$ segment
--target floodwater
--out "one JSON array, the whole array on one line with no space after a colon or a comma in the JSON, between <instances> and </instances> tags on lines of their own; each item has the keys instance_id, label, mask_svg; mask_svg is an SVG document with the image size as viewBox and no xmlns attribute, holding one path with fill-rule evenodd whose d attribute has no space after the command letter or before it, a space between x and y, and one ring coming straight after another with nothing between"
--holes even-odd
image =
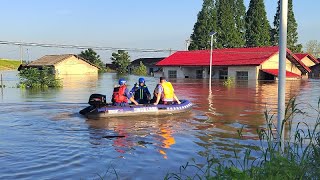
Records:
<instances>
[{"instance_id":1,"label":"floodwater","mask_svg":"<svg viewBox=\"0 0 320 180\"><path fill-rule=\"evenodd\" d=\"M265 127L264 111L268 110L271 114L275 112L277 103L277 82L238 82L234 86L226 87L219 80L212 83L213 91L209 96L208 89L208 80L193 80L189 79L177 80L172 80L177 96L181 99L188 99L194 104L194 108L189 112L177 115L136 117L110 118L95 120L87 119L78 113L82 108L86 107L89 95L93 93L107 94L107 99L111 97L112 88L117 82L117 76L113 74L105 74L97 76L67 76L63 77L64 88L39 91L14 88L17 82L16 72L2 72L6 88L1 90L0 105L0 179L98 179L102 177L110 179L162 179L169 172L179 172L179 167L193 161L203 165L210 154L222 159L231 157L236 149L240 156L244 154L244 148L257 143L256 129ZM320 85L320 80L305 80L303 81L288 81L286 85L286 100L297 96L297 101L309 116L297 118L313 126L317 113L307 107L310 105L316 108L319 99ZM158 80L149 76L146 80L148 86L152 91ZM138 78L137 76L128 76L128 84L132 86ZM239 140L237 132L242 126L245 140ZM103 138L110 135L120 135L124 138Z\"/></svg>"}]
</instances>

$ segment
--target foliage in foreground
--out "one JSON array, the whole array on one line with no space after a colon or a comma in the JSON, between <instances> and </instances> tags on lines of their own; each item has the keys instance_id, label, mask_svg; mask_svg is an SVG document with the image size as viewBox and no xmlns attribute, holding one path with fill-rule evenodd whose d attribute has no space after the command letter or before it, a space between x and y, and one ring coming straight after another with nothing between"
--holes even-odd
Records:
<instances>
[{"instance_id":1,"label":"foliage in foreground","mask_svg":"<svg viewBox=\"0 0 320 180\"><path fill-rule=\"evenodd\" d=\"M289 133L289 138L282 144L275 141L275 136L272 132L272 129L276 126L272 123L273 116L270 117L267 111L265 113L265 117L267 121L267 128L257 130L260 142L260 148L259 146L254 154L261 154L261 157L255 157L253 161L252 149L246 149L244 157L239 157L235 150L235 156L233 159L223 162L214 157L207 159L207 163L205 167L195 164L197 163L191 164L188 163L184 166L180 166L180 173L170 173L166 175L165 179L320 179L320 134L319 130L320 126L320 98L318 104L318 108L314 109L318 114L316 121L315 127L311 128L305 123L298 123L298 124L292 137ZM292 121L294 116L298 114L303 115L305 113L298 109L294 99L292 99L286 109L286 118L281 126L288 124L290 132L292 125ZM194 169L195 174L191 175L185 172L189 169ZM242 137L242 127L238 132L240 140ZM307 126L306 130L301 126ZM283 146L283 151L279 149Z\"/></svg>"},{"instance_id":2,"label":"foliage in foreground","mask_svg":"<svg viewBox=\"0 0 320 180\"><path fill-rule=\"evenodd\" d=\"M136 75L145 76L147 75L147 69L145 65L140 61L140 65L134 68L132 73Z\"/></svg>"},{"instance_id":3,"label":"foliage in foreground","mask_svg":"<svg viewBox=\"0 0 320 180\"><path fill-rule=\"evenodd\" d=\"M40 70L36 68L31 68L25 69L20 71L19 76L20 82L18 86L21 88L46 88L51 87L49 88L56 87L62 87L61 79L56 78L56 77L53 72L53 68L47 67L45 67L41 70Z\"/></svg>"}]
</instances>

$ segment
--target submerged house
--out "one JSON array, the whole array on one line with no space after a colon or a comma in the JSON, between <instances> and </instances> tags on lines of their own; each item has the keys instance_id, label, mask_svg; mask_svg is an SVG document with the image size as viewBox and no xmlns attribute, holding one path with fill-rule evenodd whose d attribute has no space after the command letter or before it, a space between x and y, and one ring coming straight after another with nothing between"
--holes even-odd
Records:
<instances>
[{"instance_id":1,"label":"submerged house","mask_svg":"<svg viewBox=\"0 0 320 180\"><path fill-rule=\"evenodd\" d=\"M271 47L238 48L217 49L213 50L212 59L212 78L217 79L225 79L229 77L239 80L275 80L278 76L279 52L279 47ZM158 66L163 68L163 76L170 78L209 78L210 50L196 50L194 51L179 51L157 63ZM311 70L303 63L287 48L286 71L286 77L290 79L296 79L307 78L308 74Z\"/></svg>"},{"instance_id":2,"label":"submerged house","mask_svg":"<svg viewBox=\"0 0 320 180\"><path fill-rule=\"evenodd\" d=\"M320 78L320 74L319 63L320 63L318 59L317 59L313 56L307 53L297 53L299 54L295 54L300 60L303 63L308 67L310 68L311 72L309 72L309 78Z\"/></svg>"},{"instance_id":3,"label":"submerged house","mask_svg":"<svg viewBox=\"0 0 320 180\"><path fill-rule=\"evenodd\" d=\"M139 66L140 66L140 62L144 64L146 66L148 75L154 75L154 73L159 71L159 67L155 65L159 62L165 58L163 57L159 57L161 58L140 58L133 61L131 63L129 66L129 72L131 73L133 70L135 68Z\"/></svg>"},{"instance_id":4,"label":"submerged house","mask_svg":"<svg viewBox=\"0 0 320 180\"><path fill-rule=\"evenodd\" d=\"M48 55L41 57L41 58L19 68L18 70L26 68L36 68L41 69L44 67L53 67L54 69L54 73L57 74L69 75L80 74L97 74L99 69L100 68L91 63L87 60L77 55L71 54L64 54L62 55Z\"/></svg>"}]
</instances>

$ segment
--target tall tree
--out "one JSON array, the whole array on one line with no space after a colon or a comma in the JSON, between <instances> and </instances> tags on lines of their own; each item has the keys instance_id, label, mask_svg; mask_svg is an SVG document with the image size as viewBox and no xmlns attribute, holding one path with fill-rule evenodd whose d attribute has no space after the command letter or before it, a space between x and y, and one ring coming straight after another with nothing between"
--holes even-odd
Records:
<instances>
[{"instance_id":1,"label":"tall tree","mask_svg":"<svg viewBox=\"0 0 320 180\"><path fill-rule=\"evenodd\" d=\"M310 40L312 41L308 41L305 46L306 52L312 55L317 58L320 58L320 42L319 42L316 40Z\"/></svg>"},{"instance_id":2,"label":"tall tree","mask_svg":"<svg viewBox=\"0 0 320 180\"><path fill-rule=\"evenodd\" d=\"M101 61L100 56L92 49L90 48L84 51L80 51L82 52L78 55L81 57L87 60L93 64L94 64L102 69L106 68L105 67L104 63Z\"/></svg>"},{"instance_id":3,"label":"tall tree","mask_svg":"<svg viewBox=\"0 0 320 180\"><path fill-rule=\"evenodd\" d=\"M297 44L298 42L298 34L297 29L298 25L295 19L292 0L288 0L288 19L287 24L288 22L287 31L287 46L291 51L296 52L301 52L302 50L302 46L301 44ZM273 26L274 24L274 29L272 32L272 44L274 45L278 45L279 39L280 18L280 0L278 0L278 5L276 15L275 14L274 19Z\"/></svg>"},{"instance_id":4,"label":"tall tree","mask_svg":"<svg viewBox=\"0 0 320 180\"><path fill-rule=\"evenodd\" d=\"M130 57L128 53L129 52L127 52L123 50L118 50L118 52L116 53L112 53L112 58L111 56L112 63L116 65L117 69L116 68L117 72L117 73L122 74L124 74L128 72L128 67L130 64Z\"/></svg>"},{"instance_id":5,"label":"tall tree","mask_svg":"<svg viewBox=\"0 0 320 180\"><path fill-rule=\"evenodd\" d=\"M209 49L210 47L210 32L215 31L217 31L217 23L216 25L217 20L216 9L214 5L214 0L204 0L203 3L201 11L199 12L197 17L197 21L194 26L193 31L190 38L191 38L191 42L189 47L187 48L190 50L205 49ZM215 40L213 46L216 47Z\"/></svg>"},{"instance_id":6,"label":"tall tree","mask_svg":"<svg viewBox=\"0 0 320 180\"><path fill-rule=\"evenodd\" d=\"M245 35L246 39L246 46L250 47L254 47L267 46L271 45L270 39L271 33L270 35L270 30L271 28L266 14L264 2L263 0L250 0L250 2L248 10L246 14L245 23L246 21L246 31Z\"/></svg>"},{"instance_id":7,"label":"tall tree","mask_svg":"<svg viewBox=\"0 0 320 180\"><path fill-rule=\"evenodd\" d=\"M243 0L234 0L234 5L233 9L234 13L235 23L238 35L240 38L238 42L239 46L241 47L245 45L245 23L246 9Z\"/></svg>"},{"instance_id":8,"label":"tall tree","mask_svg":"<svg viewBox=\"0 0 320 180\"><path fill-rule=\"evenodd\" d=\"M218 27L217 40L217 46L220 47L230 48L231 47L240 47L244 46L245 42L241 32L241 28L243 31L243 23L241 22L241 18L243 18L245 14L245 13L245 9L241 9L242 8L244 8L244 5L237 9L239 7L236 7L239 2L234 0L219 0L217 4L216 3L217 11L217 16L218 18L217 23ZM240 14L242 10L244 11L242 15Z\"/></svg>"}]
</instances>

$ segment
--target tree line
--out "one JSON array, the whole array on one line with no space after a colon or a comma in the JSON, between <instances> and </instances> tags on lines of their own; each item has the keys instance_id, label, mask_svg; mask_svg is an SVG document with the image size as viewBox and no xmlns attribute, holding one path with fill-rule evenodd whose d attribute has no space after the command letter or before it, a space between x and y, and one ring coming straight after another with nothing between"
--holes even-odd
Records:
<instances>
[{"instance_id":1,"label":"tree line","mask_svg":"<svg viewBox=\"0 0 320 180\"><path fill-rule=\"evenodd\" d=\"M188 48L190 50L210 49L210 39L209 32L215 32L214 37L213 46L215 48L253 47L272 46L278 45L279 38L280 16L280 0L278 0L278 4L277 11L274 17L273 27L272 28L267 18L265 7L264 0L251 0L247 11L243 1L244 0L204 0L203 3L202 8L198 14L196 23L194 25L193 32L190 37L191 42ZM288 26L287 47L294 52L302 52L302 45L298 43L298 34L297 29L298 25L295 19L292 0L288 0Z\"/></svg>"},{"instance_id":2,"label":"tree line","mask_svg":"<svg viewBox=\"0 0 320 180\"><path fill-rule=\"evenodd\" d=\"M128 73L128 67L131 63L130 57L128 53L129 52L127 52L123 50L118 50L117 52L113 52L111 57L112 63L116 68L116 72L119 74L124 74ZM103 63L100 57L93 49L89 48L89 49L83 51L78 55L81 57L87 60L91 63L95 65L100 68L99 72L104 72L108 71L108 70L105 63ZM138 75L147 75L147 71L146 66L142 63L141 62L139 66L134 68L132 73Z\"/></svg>"}]
</instances>

